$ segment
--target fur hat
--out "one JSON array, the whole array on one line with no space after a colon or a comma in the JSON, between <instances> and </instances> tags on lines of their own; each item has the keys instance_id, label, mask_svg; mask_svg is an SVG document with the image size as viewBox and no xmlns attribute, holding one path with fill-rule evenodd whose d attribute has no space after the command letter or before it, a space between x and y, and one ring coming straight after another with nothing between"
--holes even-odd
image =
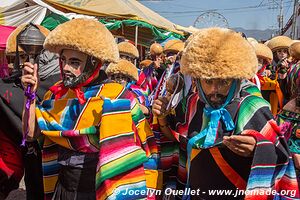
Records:
<instances>
[{"instance_id":1,"label":"fur hat","mask_svg":"<svg viewBox=\"0 0 300 200\"><path fill-rule=\"evenodd\" d=\"M288 49L289 47L293 42L294 41L290 38L286 36L279 36L275 37L270 40L267 45L272 51L273 52L279 49L285 48Z\"/></svg>"},{"instance_id":2,"label":"fur hat","mask_svg":"<svg viewBox=\"0 0 300 200\"><path fill-rule=\"evenodd\" d=\"M196 32L190 35L186 40L184 44L184 48L186 48L189 43L190 43L197 33L200 33L198 32L200 31Z\"/></svg>"},{"instance_id":3,"label":"fur hat","mask_svg":"<svg viewBox=\"0 0 300 200\"><path fill-rule=\"evenodd\" d=\"M181 60L181 72L195 78L201 78L208 79L217 78L226 79L230 78L239 79L248 79L253 77L256 72L258 64L257 58L253 46L238 33L228 29L222 28L206 28L208 29L203 29L196 33L183 52Z\"/></svg>"},{"instance_id":4,"label":"fur hat","mask_svg":"<svg viewBox=\"0 0 300 200\"><path fill-rule=\"evenodd\" d=\"M163 53L163 49L161 45L160 44L155 42L156 43L153 43L150 47L150 54L153 55L159 55Z\"/></svg>"},{"instance_id":5,"label":"fur hat","mask_svg":"<svg viewBox=\"0 0 300 200\"><path fill-rule=\"evenodd\" d=\"M295 42L289 47L289 51L290 55L291 56L295 59L300 60L300 42Z\"/></svg>"},{"instance_id":6,"label":"fur hat","mask_svg":"<svg viewBox=\"0 0 300 200\"><path fill-rule=\"evenodd\" d=\"M19 25L9 36L6 43L6 53L7 55L11 55L16 53L16 43L17 38L16 38L19 33L24 29L27 24L21 24L23 25ZM50 32L49 30L42 26L38 25L36 25L44 36L47 37ZM18 49L19 53L25 53L23 49L19 46Z\"/></svg>"},{"instance_id":7,"label":"fur hat","mask_svg":"<svg viewBox=\"0 0 300 200\"><path fill-rule=\"evenodd\" d=\"M256 55L258 56L256 57L262 57L263 59L267 59L267 60L272 62L273 58L273 54L270 48L266 45L261 43L256 43L258 44L254 45Z\"/></svg>"},{"instance_id":8,"label":"fur hat","mask_svg":"<svg viewBox=\"0 0 300 200\"><path fill-rule=\"evenodd\" d=\"M138 71L134 64L126 60L122 59L120 60L119 60L117 64L113 63L109 64L109 65L106 70L107 75L110 76L114 74L122 74L129 77L131 79L135 81L139 80L138 79Z\"/></svg>"},{"instance_id":9,"label":"fur hat","mask_svg":"<svg viewBox=\"0 0 300 200\"><path fill-rule=\"evenodd\" d=\"M128 42L122 42L118 44L119 53L122 54L124 54L129 56L135 59L139 57L139 53L137 48L132 44Z\"/></svg>"},{"instance_id":10,"label":"fur hat","mask_svg":"<svg viewBox=\"0 0 300 200\"><path fill-rule=\"evenodd\" d=\"M50 51L56 53L60 53L64 49L70 49L79 51L86 54L94 57L102 61L113 62L117 62L119 58L118 49L113 36L107 28L102 24L96 20L83 18L74 19L64 23L58 26L49 34L44 43L44 47Z\"/></svg>"},{"instance_id":11,"label":"fur hat","mask_svg":"<svg viewBox=\"0 0 300 200\"><path fill-rule=\"evenodd\" d=\"M177 53L183 51L184 47L184 43L180 40L171 40L167 41L164 47L164 53L172 52Z\"/></svg>"},{"instance_id":12,"label":"fur hat","mask_svg":"<svg viewBox=\"0 0 300 200\"><path fill-rule=\"evenodd\" d=\"M142 68L146 68L150 66L153 62L152 60L144 60L140 62L140 67Z\"/></svg>"}]
</instances>

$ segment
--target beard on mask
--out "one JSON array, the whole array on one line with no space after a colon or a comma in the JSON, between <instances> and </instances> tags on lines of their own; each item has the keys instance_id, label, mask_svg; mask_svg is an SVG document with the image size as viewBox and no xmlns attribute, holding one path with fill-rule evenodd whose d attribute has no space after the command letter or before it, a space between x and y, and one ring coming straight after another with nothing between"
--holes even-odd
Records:
<instances>
[{"instance_id":1,"label":"beard on mask","mask_svg":"<svg viewBox=\"0 0 300 200\"><path fill-rule=\"evenodd\" d=\"M77 77L73 74L72 73L68 73L64 74L63 79L63 83L65 87L69 88L73 88L80 84L84 83L88 78L89 77L87 73L83 72L85 73L83 73Z\"/></svg>"},{"instance_id":2,"label":"beard on mask","mask_svg":"<svg viewBox=\"0 0 300 200\"><path fill-rule=\"evenodd\" d=\"M217 94L212 94L206 95L206 98L208 102L213 108L217 108L221 106L225 103L227 96L221 94L215 93Z\"/></svg>"},{"instance_id":3,"label":"beard on mask","mask_svg":"<svg viewBox=\"0 0 300 200\"><path fill-rule=\"evenodd\" d=\"M89 56L87 59L86 64L84 68L84 70L80 75L76 77L72 72L68 71L63 74L63 83L65 87L70 88L74 88L81 84L85 83L88 79L93 73L97 65L96 61L91 57Z\"/></svg>"},{"instance_id":4,"label":"beard on mask","mask_svg":"<svg viewBox=\"0 0 300 200\"><path fill-rule=\"evenodd\" d=\"M76 77L74 74L70 73L66 74L64 74L63 78L63 82L64 86L69 88L72 87Z\"/></svg>"}]
</instances>

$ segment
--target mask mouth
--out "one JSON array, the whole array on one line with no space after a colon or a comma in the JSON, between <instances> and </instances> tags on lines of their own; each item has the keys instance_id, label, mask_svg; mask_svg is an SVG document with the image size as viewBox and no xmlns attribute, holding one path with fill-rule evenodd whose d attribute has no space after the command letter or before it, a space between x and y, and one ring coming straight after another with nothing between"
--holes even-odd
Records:
<instances>
[{"instance_id":1,"label":"mask mouth","mask_svg":"<svg viewBox=\"0 0 300 200\"><path fill-rule=\"evenodd\" d=\"M74 74L70 73L65 73L63 76L63 83L65 86L66 87L70 88L74 86L74 84L76 81L76 76Z\"/></svg>"}]
</instances>

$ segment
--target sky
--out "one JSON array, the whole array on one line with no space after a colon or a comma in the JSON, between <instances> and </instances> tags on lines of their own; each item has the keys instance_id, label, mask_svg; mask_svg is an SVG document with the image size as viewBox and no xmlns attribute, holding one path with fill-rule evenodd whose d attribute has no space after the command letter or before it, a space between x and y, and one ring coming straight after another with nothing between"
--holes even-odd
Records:
<instances>
[{"instance_id":1,"label":"sky","mask_svg":"<svg viewBox=\"0 0 300 200\"><path fill-rule=\"evenodd\" d=\"M278 22L277 17L280 12L279 6L281 1L283 1L283 12L284 26L291 16L293 11L294 0L217 0L140 0L141 3L153 10L174 23L185 26L194 25L194 22L197 21L196 26L202 27L208 24L221 24L221 26L227 26L231 28L241 27L247 29L257 29L261 30L270 29L278 29ZM211 14L212 10L217 13ZM210 11L210 15L206 13Z\"/></svg>"}]
</instances>

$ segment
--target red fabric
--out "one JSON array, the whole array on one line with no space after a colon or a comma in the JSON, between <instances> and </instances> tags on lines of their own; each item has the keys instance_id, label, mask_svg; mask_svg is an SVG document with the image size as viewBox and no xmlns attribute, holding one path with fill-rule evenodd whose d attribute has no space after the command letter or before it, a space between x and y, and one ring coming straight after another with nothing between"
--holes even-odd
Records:
<instances>
[{"instance_id":1,"label":"red fabric","mask_svg":"<svg viewBox=\"0 0 300 200\"><path fill-rule=\"evenodd\" d=\"M256 74L258 78L259 79L261 84L263 85L265 83L264 76L263 78L262 74L265 70L268 65L264 65ZM257 85L256 80L255 78L251 78L250 81L255 84Z\"/></svg>"},{"instance_id":2,"label":"red fabric","mask_svg":"<svg viewBox=\"0 0 300 200\"><path fill-rule=\"evenodd\" d=\"M84 104L86 101L83 91L81 89L82 87L87 85L93 81L93 80L99 73L101 66L102 66L100 62L97 67L93 73L84 83L80 84L74 88L71 88L75 93L78 99L80 104ZM62 83L55 85L49 88L51 92L55 95L55 100L59 99L60 98L64 95L66 94L69 89L70 88L65 87L63 83Z\"/></svg>"},{"instance_id":3,"label":"red fabric","mask_svg":"<svg viewBox=\"0 0 300 200\"><path fill-rule=\"evenodd\" d=\"M6 48L6 44L8 36L12 33L11 32L15 30L16 28L17 27L7 26L0 25L0 50L5 50Z\"/></svg>"},{"instance_id":4,"label":"red fabric","mask_svg":"<svg viewBox=\"0 0 300 200\"><path fill-rule=\"evenodd\" d=\"M0 170L4 171L10 179L11 175L12 176L18 181L22 179L24 171L23 169L23 165L22 154L20 148L13 143L0 129Z\"/></svg>"},{"instance_id":5,"label":"red fabric","mask_svg":"<svg viewBox=\"0 0 300 200\"><path fill-rule=\"evenodd\" d=\"M265 70L268 65L266 65L262 66L262 67L257 73L257 75L261 75Z\"/></svg>"}]
</instances>

